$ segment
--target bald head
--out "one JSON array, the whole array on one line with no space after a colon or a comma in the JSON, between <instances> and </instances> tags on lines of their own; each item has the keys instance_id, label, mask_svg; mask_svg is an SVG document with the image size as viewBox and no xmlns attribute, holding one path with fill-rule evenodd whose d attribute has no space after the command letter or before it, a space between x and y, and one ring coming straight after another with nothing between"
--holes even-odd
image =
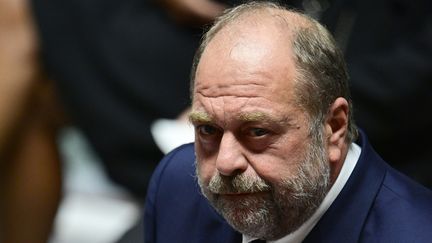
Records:
<instances>
[{"instance_id":1,"label":"bald head","mask_svg":"<svg viewBox=\"0 0 432 243\"><path fill-rule=\"evenodd\" d=\"M270 30L275 30L276 35L268 37L275 38L284 37L286 44L291 46L292 39L300 27L305 28L311 27L311 23L308 17L297 12L292 11L274 3L268 2L251 2L228 10L225 14L219 17L212 27L208 30L204 36L201 44L196 54L191 74L191 89L193 89L197 67L203 53L210 42L218 35L231 35L231 38L235 38L248 29L254 29L256 35L261 35L266 34L259 30L267 29Z\"/></svg>"},{"instance_id":2,"label":"bald head","mask_svg":"<svg viewBox=\"0 0 432 243\"><path fill-rule=\"evenodd\" d=\"M348 77L344 59L333 38L325 28L316 21L308 16L271 2L260 1L247 3L228 10L214 24L205 35L195 57L191 72L191 95L193 99L197 71L204 71L198 68L207 48L211 46L218 48L218 52L225 50L235 59L235 55L248 55L250 61L260 65L268 64L277 65L281 68L295 68L292 72L295 77L287 77L286 81L293 78L296 103L306 111L310 118L311 123L311 133L315 133L321 126L331 104L339 97L345 98L349 104L349 115L347 143L353 141L357 136L357 130L354 124L351 110L351 101L348 86ZM279 55L286 55L289 59L288 63L274 63L271 58ZM227 63L219 63L220 67Z\"/></svg>"}]
</instances>

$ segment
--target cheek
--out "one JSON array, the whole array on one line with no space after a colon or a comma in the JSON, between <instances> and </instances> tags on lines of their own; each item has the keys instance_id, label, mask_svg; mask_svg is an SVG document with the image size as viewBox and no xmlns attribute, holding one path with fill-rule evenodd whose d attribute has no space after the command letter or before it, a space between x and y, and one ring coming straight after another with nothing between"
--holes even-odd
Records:
<instances>
[{"instance_id":1,"label":"cheek","mask_svg":"<svg viewBox=\"0 0 432 243\"><path fill-rule=\"evenodd\" d=\"M253 167L258 175L269 182L273 184L283 179L295 177L298 170L299 165L303 162L304 155L304 151L296 147L287 147L275 149L271 151L266 151L269 153L255 155L253 159L250 160Z\"/></svg>"},{"instance_id":2,"label":"cheek","mask_svg":"<svg viewBox=\"0 0 432 243\"><path fill-rule=\"evenodd\" d=\"M203 183L207 185L212 177L216 172L216 168L209 158L204 158L200 156L198 152L197 153L197 160L196 164L197 168L197 175L201 181Z\"/></svg>"},{"instance_id":3,"label":"cheek","mask_svg":"<svg viewBox=\"0 0 432 243\"><path fill-rule=\"evenodd\" d=\"M255 163L254 169L258 176L274 185L274 184L279 182L283 178L292 177L295 172L296 164L298 163L293 163L292 159L285 157L262 156L259 162Z\"/></svg>"}]
</instances>

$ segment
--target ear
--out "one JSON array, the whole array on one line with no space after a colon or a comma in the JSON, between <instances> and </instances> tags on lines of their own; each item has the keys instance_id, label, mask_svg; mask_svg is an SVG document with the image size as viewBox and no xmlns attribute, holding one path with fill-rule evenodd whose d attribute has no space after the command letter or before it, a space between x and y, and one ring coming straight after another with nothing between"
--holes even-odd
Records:
<instances>
[{"instance_id":1,"label":"ear","mask_svg":"<svg viewBox=\"0 0 432 243\"><path fill-rule=\"evenodd\" d=\"M345 140L347 135L348 129L348 122L349 106L347 100L339 96L330 107L327 116L325 124L325 128L328 153L330 163L342 163L344 158L345 158L346 146ZM338 165L334 166L339 167Z\"/></svg>"}]
</instances>

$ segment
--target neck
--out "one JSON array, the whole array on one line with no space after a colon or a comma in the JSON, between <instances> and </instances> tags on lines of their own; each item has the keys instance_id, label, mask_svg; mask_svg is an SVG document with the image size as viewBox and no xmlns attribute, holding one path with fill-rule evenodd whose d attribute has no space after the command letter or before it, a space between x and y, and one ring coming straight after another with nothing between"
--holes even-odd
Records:
<instances>
[{"instance_id":1,"label":"neck","mask_svg":"<svg viewBox=\"0 0 432 243\"><path fill-rule=\"evenodd\" d=\"M343 144L340 150L341 150L341 155L339 160L334 162L330 162L330 181L332 185L335 182L339 175L342 168L348 152L349 146L348 144L344 143Z\"/></svg>"}]
</instances>

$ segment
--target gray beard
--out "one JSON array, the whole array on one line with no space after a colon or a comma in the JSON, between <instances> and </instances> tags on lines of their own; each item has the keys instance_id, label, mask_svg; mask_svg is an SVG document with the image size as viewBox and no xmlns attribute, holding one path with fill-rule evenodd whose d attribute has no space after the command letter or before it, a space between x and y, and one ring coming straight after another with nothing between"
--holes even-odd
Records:
<instances>
[{"instance_id":1,"label":"gray beard","mask_svg":"<svg viewBox=\"0 0 432 243\"><path fill-rule=\"evenodd\" d=\"M272 240L278 239L296 230L314 213L321 203L329 190L330 184L330 170L322 137L320 133L312 142L306 152L304 161L300 164L294 177L290 178L286 178L277 184L273 185L258 177L252 178L243 174L228 177L218 174L212 177L208 186L204 185L198 173L198 164L197 168L198 181L202 192L212 205L226 220L232 227L243 234L261 239ZM221 193L255 193L241 198L227 198L218 196Z\"/></svg>"}]
</instances>

